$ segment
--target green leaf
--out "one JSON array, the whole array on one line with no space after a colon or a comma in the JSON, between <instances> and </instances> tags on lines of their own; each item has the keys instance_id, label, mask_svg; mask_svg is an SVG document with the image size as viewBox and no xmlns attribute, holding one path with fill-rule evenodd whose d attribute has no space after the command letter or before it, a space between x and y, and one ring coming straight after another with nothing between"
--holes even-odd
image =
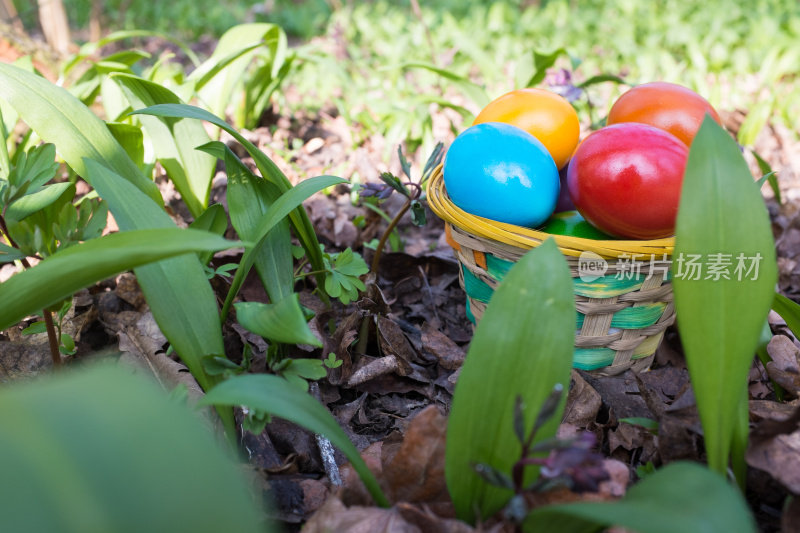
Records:
<instances>
[{"instance_id":1,"label":"green leaf","mask_svg":"<svg viewBox=\"0 0 800 533\"><path fill-rule=\"evenodd\" d=\"M27 152L23 152L19 154L14 168L11 172L8 178L9 182L13 185L19 186L25 183L30 183L29 190L32 193L38 188L42 186L53 178L59 166L55 160L56 152L54 144L47 143L35 147Z\"/></svg>"},{"instance_id":2,"label":"green leaf","mask_svg":"<svg viewBox=\"0 0 800 533\"><path fill-rule=\"evenodd\" d=\"M618 76L607 74L602 74L591 77L583 82L577 85L578 88L585 88L597 84L605 82L612 82L617 84L626 85L631 85L622 78Z\"/></svg>"},{"instance_id":3,"label":"green leaf","mask_svg":"<svg viewBox=\"0 0 800 533\"><path fill-rule=\"evenodd\" d=\"M772 190L776 200L780 204L782 204L782 197L779 185L777 179L776 172L772 170L771 166L755 151L751 149L751 152L755 159L763 175L760 181L762 185L765 177L768 181Z\"/></svg>"},{"instance_id":4,"label":"green leaf","mask_svg":"<svg viewBox=\"0 0 800 533\"><path fill-rule=\"evenodd\" d=\"M38 192L24 196L7 207L6 215L9 220L20 221L28 216L49 206L58 200L66 190L71 187L71 183L67 182L63 182L46 186Z\"/></svg>"},{"instance_id":5,"label":"green leaf","mask_svg":"<svg viewBox=\"0 0 800 533\"><path fill-rule=\"evenodd\" d=\"M110 131L115 138L125 150L128 155L140 169L144 169L144 143L142 131L139 127L130 124L118 122L106 123Z\"/></svg>"},{"instance_id":6,"label":"green leaf","mask_svg":"<svg viewBox=\"0 0 800 533\"><path fill-rule=\"evenodd\" d=\"M407 197L410 197L410 192L402 181L396 176L389 172L382 172L378 177L385 183L401 194Z\"/></svg>"},{"instance_id":7,"label":"green leaf","mask_svg":"<svg viewBox=\"0 0 800 533\"><path fill-rule=\"evenodd\" d=\"M322 361L318 359L302 358L291 358L293 359L288 359L289 363L283 373L290 372L302 378L310 380L316 380L321 379L327 376L327 372L324 367Z\"/></svg>"},{"instance_id":8,"label":"green leaf","mask_svg":"<svg viewBox=\"0 0 800 533\"><path fill-rule=\"evenodd\" d=\"M25 257L25 254L16 249L9 246L0 242L0 263L9 263Z\"/></svg>"},{"instance_id":9,"label":"green leaf","mask_svg":"<svg viewBox=\"0 0 800 533\"><path fill-rule=\"evenodd\" d=\"M345 305L358 298L358 291L362 291L366 288L360 276L367 273L369 269L362 257L348 248L339 253L326 254L326 266L325 289L330 296L337 298Z\"/></svg>"},{"instance_id":10,"label":"green leaf","mask_svg":"<svg viewBox=\"0 0 800 533\"><path fill-rule=\"evenodd\" d=\"M52 255L35 266L16 275L0 285L0 299L4 304L0 310L0 330L10 327L28 315L55 303L92 284L131 268L189 252L227 249L241 244L202 231L176 228L127 231L109 235L67 248Z\"/></svg>"},{"instance_id":11,"label":"green leaf","mask_svg":"<svg viewBox=\"0 0 800 533\"><path fill-rule=\"evenodd\" d=\"M203 358L202 361L203 367L208 374L212 376L221 376L232 375L240 373L244 370L241 366L235 363L229 359L224 357L210 355Z\"/></svg>"},{"instance_id":12,"label":"green leaf","mask_svg":"<svg viewBox=\"0 0 800 533\"><path fill-rule=\"evenodd\" d=\"M726 132L707 116L691 146L684 177L676 230L673 283L677 318L704 433L709 465L718 472L726 473L739 410L739 401L764 323L773 299L773 289L777 279L777 265L769 217L760 193L736 144ZM692 261L699 264L699 270L688 266Z\"/></svg>"},{"instance_id":13,"label":"green leaf","mask_svg":"<svg viewBox=\"0 0 800 533\"><path fill-rule=\"evenodd\" d=\"M281 378L272 375L258 374L250 374L229 379L214 387L199 403L203 405L223 405L234 406L241 405L267 412L290 421L311 431L325 436L348 458L376 503L384 507L389 505L375 478L362 459L358 451L327 409L310 395L299 390Z\"/></svg>"},{"instance_id":14,"label":"green leaf","mask_svg":"<svg viewBox=\"0 0 800 533\"><path fill-rule=\"evenodd\" d=\"M561 533L582 533L593 532L613 526L619 526L638 533L673 533L678 531L699 532L755 533L757 529L743 496L721 476L697 464L685 462L674 462L660 469L630 488L622 500L615 502L584 502L539 507L530 513L523 524L523 530L527 533L554 531Z\"/></svg>"},{"instance_id":15,"label":"green leaf","mask_svg":"<svg viewBox=\"0 0 800 533\"><path fill-rule=\"evenodd\" d=\"M37 321L22 330L21 333L23 335L29 335L42 333L46 332L46 326L45 322L41 321Z\"/></svg>"},{"instance_id":16,"label":"green leaf","mask_svg":"<svg viewBox=\"0 0 800 533\"><path fill-rule=\"evenodd\" d=\"M191 74L190 79L204 82L199 89L201 99L206 102L213 113L217 115L224 115L226 108L233 98L234 90L242 81L243 76L253 57L256 49L278 39L277 33L282 30L275 25L268 23L251 23L237 25L225 32L220 38L212 55Z\"/></svg>"},{"instance_id":17,"label":"green leaf","mask_svg":"<svg viewBox=\"0 0 800 533\"><path fill-rule=\"evenodd\" d=\"M658 431L659 425L657 421L649 418L643 417L629 417L627 418L620 418L619 422L628 424L635 425L642 427L651 431Z\"/></svg>"},{"instance_id":18,"label":"green leaf","mask_svg":"<svg viewBox=\"0 0 800 533\"><path fill-rule=\"evenodd\" d=\"M271 341L292 344L305 344L322 347L321 342L312 334L299 303L298 294L293 294L273 304L267 304L256 302L242 302L235 304L237 320L244 328Z\"/></svg>"},{"instance_id":19,"label":"green leaf","mask_svg":"<svg viewBox=\"0 0 800 533\"><path fill-rule=\"evenodd\" d=\"M262 219L253 234L258 239L254 247L246 249L232 282L222 310L222 317L226 317L226 312L229 308L245 279L256 258L255 252L260 247L271 231L285 217L311 195L325 188L346 181L341 178L330 176L320 176L305 180L281 195L274 203L269 211Z\"/></svg>"},{"instance_id":20,"label":"green leaf","mask_svg":"<svg viewBox=\"0 0 800 533\"><path fill-rule=\"evenodd\" d=\"M140 120L151 139L156 156L175 185L193 216L197 217L207 205L215 163L214 158L194 148L211 141L202 124L189 120L162 119L142 114ZM182 104L180 98L168 89L162 86L135 76L126 74L118 74L111 77L120 87L133 108L137 109L158 104Z\"/></svg>"},{"instance_id":21,"label":"green leaf","mask_svg":"<svg viewBox=\"0 0 800 533\"><path fill-rule=\"evenodd\" d=\"M495 291L476 331L456 387L448 428L445 471L447 483L458 517L468 521L489 517L504 506L513 492L488 485L472 468L472 464L486 464L499 471L509 472L521 454L521 445L515 437L513 426L513 412L517 396L521 396L525 407L526 428L532 427L540 410L556 384L568 386L573 352L575 307L571 279L565 260L550 238L542 245L526 254L515 264ZM563 408L563 399L556 415L537 432L536 442L555 435ZM526 482L533 478L534 468L529 468Z\"/></svg>"},{"instance_id":22,"label":"green leaf","mask_svg":"<svg viewBox=\"0 0 800 533\"><path fill-rule=\"evenodd\" d=\"M772 308L774 310L783 318L787 325L796 336L800 336L800 305L786 297L776 292L773 299Z\"/></svg>"},{"instance_id":23,"label":"green leaf","mask_svg":"<svg viewBox=\"0 0 800 533\"><path fill-rule=\"evenodd\" d=\"M775 102L775 97L767 99L761 100L751 106L745 119L739 129L737 136L739 143L744 146L750 146L754 145L758 135L767 123L772 112Z\"/></svg>"},{"instance_id":24,"label":"green leaf","mask_svg":"<svg viewBox=\"0 0 800 533\"><path fill-rule=\"evenodd\" d=\"M120 176L133 184L159 205L164 205L156 184L145 177L109 131L105 123L66 90L51 83L45 79L10 65L0 62L0 83L3 87L2 97L15 108L22 118L44 141L54 143L64 160L82 177L87 174L84 158L103 161Z\"/></svg>"},{"instance_id":25,"label":"green leaf","mask_svg":"<svg viewBox=\"0 0 800 533\"><path fill-rule=\"evenodd\" d=\"M547 69L553 66L558 58L563 55L569 57L566 49L562 47L552 52L547 54L536 51L533 52L534 61L533 61L535 70L532 76L525 85L525 87L531 87L537 85L545 79Z\"/></svg>"},{"instance_id":26,"label":"green leaf","mask_svg":"<svg viewBox=\"0 0 800 533\"><path fill-rule=\"evenodd\" d=\"M227 215L224 208L221 204L214 204L209 206L206 210L189 225L190 228L208 231L215 234L222 236L227 229L228 225ZM211 259L212 253L205 252L198 255L201 265L207 265Z\"/></svg>"},{"instance_id":27,"label":"green leaf","mask_svg":"<svg viewBox=\"0 0 800 533\"><path fill-rule=\"evenodd\" d=\"M257 229L260 222L280 195L278 187L264 179L253 174L225 144L216 141L198 148L221 158L225 163L228 176L228 182L226 195L231 221L240 238L254 242L258 241ZM293 263L289 220L282 220L254 250L254 265L271 301L276 302L292 294L294 286Z\"/></svg>"},{"instance_id":28,"label":"green leaf","mask_svg":"<svg viewBox=\"0 0 800 533\"><path fill-rule=\"evenodd\" d=\"M224 354L224 348L215 295L196 256L187 255L136 268L135 273L156 321L164 334L200 385L207 390L213 382L203 371L200 360L206 355ZM174 228L175 224L163 209L151 202L135 188L100 163L87 160L88 181L108 203L120 228L124 231L134 229Z\"/></svg>"},{"instance_id":29,"label":"green leaf","mask_svg":"<svg viewBox=\"0 0 800 533\"><path fill-rule=\"evenodd\" d=\"M148 531L210 531L265 532L265 524L239 467L219 447L214 437L188 408L170 400L150 382L108 365L52 376L26 383L13 384L0 390L0 425L13 429L0 440L0 469L16 482L0 485L0 499L3 503L0 530L19 532L52 531L71 533L98 531L129 533Z\"/></svg>"},{"instance_id":30,"label":"green leaf","mask_svg":"<svg viewBox=\"0 0 800 533\"><path fill-rule=\"evenodd\" d=\"M192 118L209 122L221 128L232 135L247 151L253 158L262 176L268 181L276 185L282 193L292 188L292 184L279 168L262 152L227 123L209 112L195 106L164 104L133 112L136 114L151 114L157 116ZM323 260L315 230L302 206L298 206L289 216L294 233L305 250L313 269L319 272L324 270ZM324 284L324 277L321 273L316 275L317 286L321 288Z\"/></svg>"},{"instance_id":31,"label":"green leaf","mask_svg":"<svg viewBox=\"0 0 800 533\"><path fill-rule=\"evenodd\" d=\"M413 224L420 227L425 226L426 222L426 215L424 207L419 200L412 200L410 207L411 216Z\"/></svg>"},{"instance_id":32,"label":"green leaf","mask_svg":"<svg viewBox=\"0 0 800 533\"><path fill-rule=\"evenodd\" d=\"M74 339L73 340L72 336L66 333L61 333L61 344L60 351L66 355L73 355L76 351Z\"/></svg>"},{"instance_id":33,"label":"green leaf","mask_svg":"<svg viewBox=\"0 0 800 533\"><path fill-rule=\"evenodd\" d=\"M430 71L450 81L479 108L485 107L490 101L490 99L484 88L476 84L465 77L437 67L433 64L421 62L408 62L400 66L404 69L421 69Z\"/></svg>"}]
</instances>

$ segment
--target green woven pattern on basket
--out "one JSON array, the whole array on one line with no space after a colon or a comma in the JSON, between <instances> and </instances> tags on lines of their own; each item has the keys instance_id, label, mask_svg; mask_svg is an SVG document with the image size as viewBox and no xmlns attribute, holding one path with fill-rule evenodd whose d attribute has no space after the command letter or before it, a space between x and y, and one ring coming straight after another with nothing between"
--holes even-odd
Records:
<instances>
[{"instance_id":1,"label":"green woven pattern on basket","mask_svg":"<svg viewBox=\"0 0 800 533\"><path fill-rule=\"evenodd\" d=\"M615 351L609 348L576 348L573 357L573 367L577 369L590 371L602 368L612 364L615 356ZM648 356L651 354L632 355L633 360Z\"/></svg>"},{"instance_id":2,"label":"green woven pattern on basket","mask_svg":"<svg viewBox=\"0 0 800 533\"><path fill-rule=\"evenodd\" d=\"M616 312L612 318L610 327L626 329L637 329L650 326L656 323L663 314L663 312L666 307L666 303L655 303L634 307L626 308ZM580 329L583 325L585 317L582 313L577 312L577 328Z\"/></svg>"},{"instance_id":3,"label":"green woven pattern on basket","mask_svg":"<svg viewBox=\"0 0 800 533\"><path fill-rule=\"evenodd\" d=\"M497 258L494 254L485 254L487 266L487 270L490 276L498 281L501 280L515 263L507 260Z\"/></svg>"},{"instance_id":4,"label":"green woven pattern on basket","mask_svg":"<svg viewBox=\"0 0 800 533\"><path fill-rule=\"evenodd\" d=\"M493 293L494 289L474 275L467 267L462 265L462 269L464 278L465 291L470 298L486 303L488 303Z\"/></svg>"},{"instance_id":5,"label":"green woven pattern on basket","mask_svg":"<svg viewBox=\"0 0 800 533\"><path fill-rule=\"evenodd\" d=\"M466 316L469 321L474 324L476 324L476 320L474 315L471 309L470 299L468 297L466 300Z\"/></svg>"}]
</instances>

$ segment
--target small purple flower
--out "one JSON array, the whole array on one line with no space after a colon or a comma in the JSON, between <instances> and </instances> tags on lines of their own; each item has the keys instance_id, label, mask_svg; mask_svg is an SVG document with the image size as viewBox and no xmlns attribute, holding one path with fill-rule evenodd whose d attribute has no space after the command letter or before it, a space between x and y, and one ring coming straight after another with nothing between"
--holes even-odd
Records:
<instances>
[{"instance_id":1,"label":"small purple flower","mask_svg":"<svg viewBox=\"0 0 800 533\"><path fill-rule=\"evenodd\" d=\"M374 196L380 200L384 200L391 196L393 189L384 183L374 183L370 182L362 186L361 190L359 192L360 197L370 197Z\"/></svg>"},{"instance_id":2,"label":"small purple flower","mask_svg":"<svg viewBox=\"0 0 800 533\"><path fill-rule=\"evenodd\" d=\"M543 463L540 472L543 479L567 479L571 481L571 488L576 492L598 491L599 483L609 479L609 475L603 465L603 456L596 452L592 451L596 441L595 435L590 432L584 432L569 447L552 450Z\"/></svg>"},{"instance_id":3,"label":"small purple flower","mask_svg":"<svg viewBox=\"0 0 800 533\"><path fill-rule=\"evenodd\" d=\"M583 95L583 89L576 87L572 82L572 75L569 70L561 68L562 69L548 69L546 76L544 81L553 92L562 96L570 102L578 100Z\"/></svg>"}]
</instances>

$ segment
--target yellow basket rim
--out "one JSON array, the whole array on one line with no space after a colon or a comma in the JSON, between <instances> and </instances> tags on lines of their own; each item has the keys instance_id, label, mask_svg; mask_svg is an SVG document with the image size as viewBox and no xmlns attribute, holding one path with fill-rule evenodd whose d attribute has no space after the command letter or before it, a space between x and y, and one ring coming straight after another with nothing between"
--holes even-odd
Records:
<instances>
[{"instance_id":1,"label":"yellow basket rim","mask_svg":"<svg viewBox=\"0 0 800 533\"><path fill-rule=\"evenodd\" d=\"M524 227L496 221L470 214L457 207L450 199L445 188L443 176L443 164L439 164L434 170L427 184L426 193L429 206L438 217L472 235L495 241L526 250L539 246L547 239L552 237L564 255L578 257L584 252L593 252L605 258L609 258L653 256L660 258L665 255L671 258L674 248L675 237L651 240L595 240L570 236L552 234Z\"/></svg>"}]
</instances>

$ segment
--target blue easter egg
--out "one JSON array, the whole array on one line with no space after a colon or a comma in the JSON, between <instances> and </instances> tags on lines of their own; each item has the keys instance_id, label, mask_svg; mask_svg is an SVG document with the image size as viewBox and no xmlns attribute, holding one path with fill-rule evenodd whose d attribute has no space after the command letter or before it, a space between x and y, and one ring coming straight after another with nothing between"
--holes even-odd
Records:
<instances>
[{"instance_id":1,"label":"blue easter egg","mask_svg":"<svg viewBox=\"0 0 800 533\"><path fill-rule=\"evenodd\" d=\"M558 170L552 157L542 143L526 131L506 123L488 122L472 126L460 134L451 145L445 158L443 173L446 190L453 203L468 213L494 220L527 227L538 227L553 213L560 191Z\"/></svg>"}]
</instances>

